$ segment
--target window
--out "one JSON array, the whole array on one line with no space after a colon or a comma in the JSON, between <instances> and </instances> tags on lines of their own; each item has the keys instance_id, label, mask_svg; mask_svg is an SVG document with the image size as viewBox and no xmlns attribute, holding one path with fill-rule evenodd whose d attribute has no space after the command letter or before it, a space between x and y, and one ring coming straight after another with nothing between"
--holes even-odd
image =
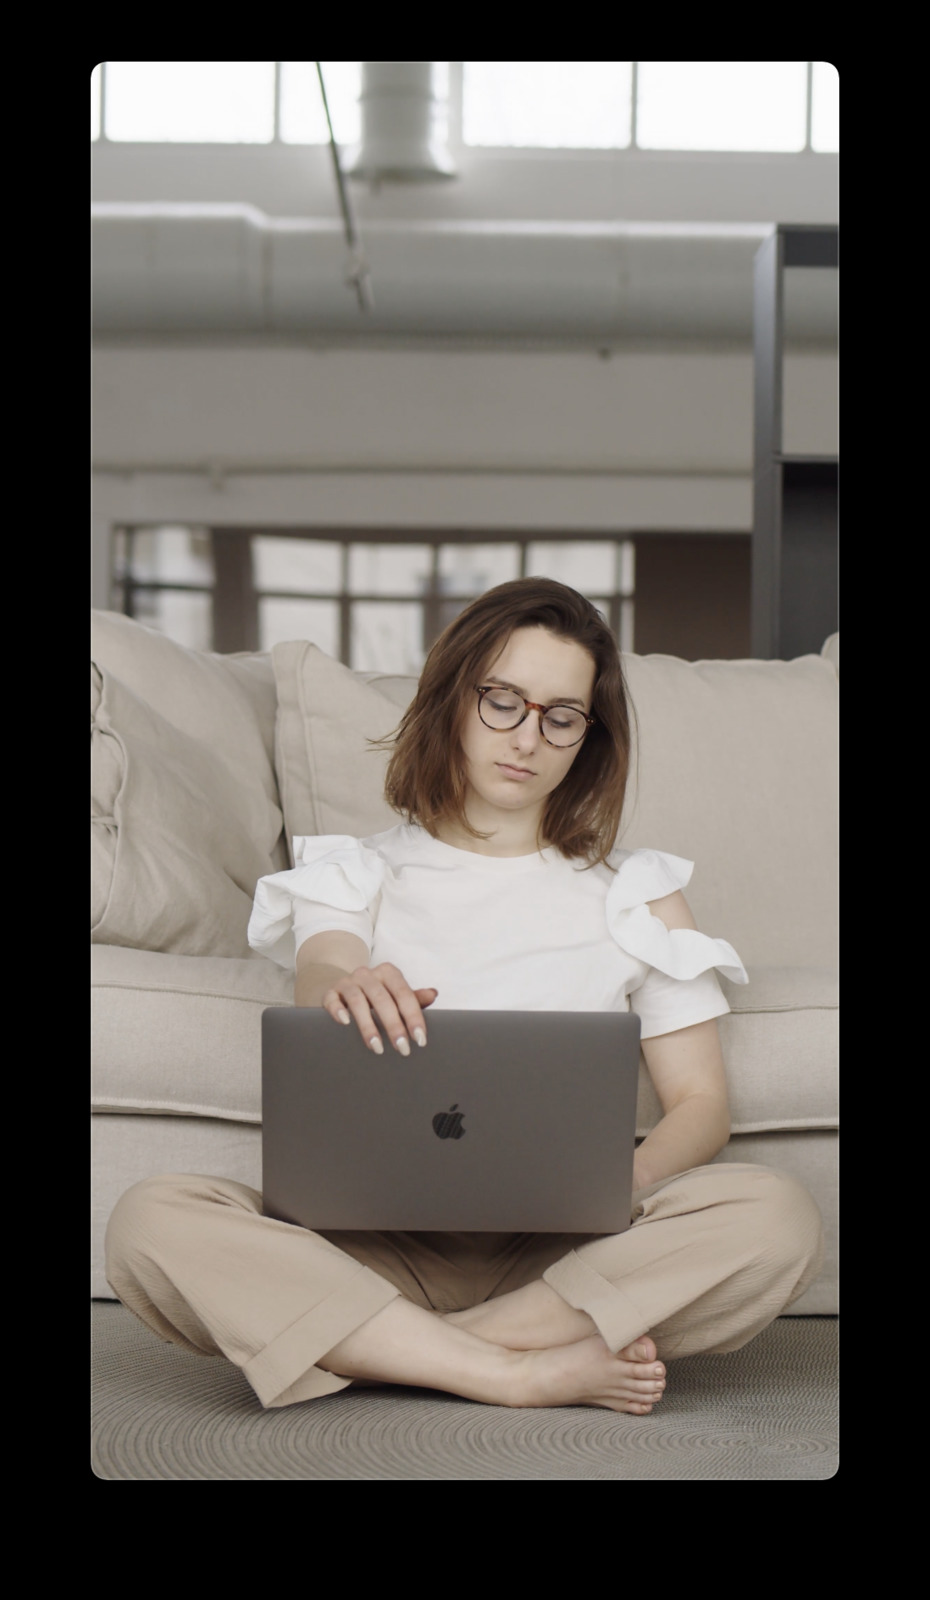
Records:
<instances>
[{"instance_id":1,"label":"window","mask_svg":"<svg viewBox=\"0 0 930 1600\"><path fill-rule=\"evenodd\" d=\"M497 584L524 575L550 576L581 590L598 606L625 651L633 650L635 560L633 542L627 538L573 539L482 535L480 542L436 534L385 538L383 531L326 533L298 531L163 526L123 528L116 532L113 607L194 649L230 652L271 648L278 642L306 638L356 670L417 675L433 640L469 601Z\"/></svg>"},{"instance_id":2,"label":"window","mask_svg":"<svg viewBox=\"0 0 930 1600\"><path fill-rule=\"evenodd\" d=\"M467 62L447 64L459 90L450 96L451 142L487 149L533 149L837 152L839 136L839 78L832 62ZM324 144L329 140L315 62L110 62L98 64L91 78L92 141ZM323 62L324 80L337 143L354 144L360 137L361 62Z\"/></svg>"},{"instance_id":3,"label":"window","mask_svg":"<svg viewBox=\"0 0 930 1600\"><path fill-rule=\"evenodd\" d=\"M629 146L631 136L632 62L466 62L463 69L463 143L476 146L618 148Z\"/></svg>"},{"instance_id":4,"label":"window","mask_svg":"<svg viewBox=\"0 0 930 1600\"><path fill-rule=\"evenodd\" d=\"M801 152L806 144L807 64L803 62L725 62L638 62L637 141L642 149L672 150Z\"/></svg>"},{"instance_id":5,"label":"window","mask_svg":"<svg viewBox=\"0 0 930 1600\"><path fill-rule=\"evenodd\" d=\"M275 63L225 61L219 62L106 62L104 109L106 138L114 141L207 143L267 143L273 139L275 128Z\"/></svg>"},{"instance_id":6,"label":"window","mask_svg":"<svg viewBox=\"0 0 930 1600\"><path fill-rule=\"evenodd\" d=\"M314 62L281 62L280 67L280 139L289 144L328 143L329 137L316 66ZM337 144L346 145L358 142L361 135L361 123L358 99L361 88L361 62L321 62L327 100Z\"/></svg>"},{"instance_id":7,"label":"window","mask_svg":"<svg viewBox=\"0 0 930 1600\"><path fill-rule=\"evenodd\" d=\"M811 129L811 149L816 152L837 152L839 144L839 77L836 68L829 62L813 62L812 67Z\"/></svg>"}]
</instances>

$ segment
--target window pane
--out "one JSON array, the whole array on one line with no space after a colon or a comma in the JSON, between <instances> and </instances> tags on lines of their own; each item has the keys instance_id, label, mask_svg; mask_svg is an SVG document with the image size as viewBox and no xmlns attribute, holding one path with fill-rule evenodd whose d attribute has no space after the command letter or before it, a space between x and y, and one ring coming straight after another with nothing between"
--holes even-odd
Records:
<instances>
[{"instance_id":1,"label":"window pane","mask_svg":"<svg viewBox=\"0 0 930 1600\"><path fill-rule=\"evenodd\" d=\"M423 614L421 605L383 602L355 602L352 607L351 648L351 665L354 670L419 675L424 659L422 638Z\"/></svg>"},{"instance_id":2,"label":"window pane","mask_svg":"<svg viewBox=\"0 0 930 1600\"><path fill-rule=\"evenodd\" d=\"M176 642L189 648L201 651L212 651L212 596L208 594L141 590L134 593L133 608L135 619L145 626L155 628Z\"/></svg>"},{"instance_id":3,"label":"window pane","mask_svg":"<svg viewBox=\"0 0 930 1600\"><path fill-rule=\"evenodd\" d=\"M812 124L811 139L812 149L817 152L838 152L839 142L839 78L837 68L829 62L814 62L812 78Z\"/></svg>"},{"instance_id":4,"label":"window pane","mask_svg":"<svg viewBox=\"0 0 930 1600\"><path fill-rule=\"evenodd\" d=\"M442 595L476 596L501 583L517 578L520 570L520 547L514 544L483 544L479 545L442 545L439 554L439 590Z\"/></svg>"},{"instance_id":5,"label":"window pane","mask_svg":"<svg viewBox=\"0 0 930 1600\"><path fill-rule=\"evenodd\" d=\"M206 529L170 526L136 530L131 540L119 539L117 546L117 566L119 571L137 580L161 583L189 583L213 586L214 572L210 534ZM127 573L126 564L130 547L132 551L131 570Z\"/></svg>"},{"instance_id":6,"label":"window pane","mask_svg":"<svg viewBox=\"0 0 930 1600\"><path fill-rule=\"evenodd\" d=\"M463 141L469 145L602 148L630 145L632 64L628 62L465 62L463 78Z\"/></svg>"},{"instance_id":7,"label":"window pane","mask_svg":"<svg viewBox=\"0 0 930 1600\"><path fill-rule=\"evenodd\" d=\"M633 540L624 540L619 547L619 588L621 595L632 596L635 591L635 544Z\"/></svg>"},{"instance_id":8,"label":"window pane","mask_svg":"<svg viewBox=\"0 0 930 1600\"><path fill-rule=\"evenodd\" d=\"M176 142L271 142L274 131L274 62L223 61L219 62L108 62L106 77L106 132L110 140Z\"/></svg>"},{"instance_id":9,"label":"window pane","mask_svg":"<svg viewBox=\"0 0 930 1600\"><path fill-rule=\"evenodd\" d=\"M807 66L805 62L639 62L638 71L637 143L644 149L776 151L801 151L805 146Z\"/></svg>"},{"instance_id":10,"label":"window pane","mask_svg":"<svg viewBox=\"0 0 930 1600\"><path fill-rule=\"evenodd\" d=\"M91 140L97 140L100 135L100 87L101 69L99 65L93 69L91 76Z\"/></svg>"},{"instance_id":11,"label":"window pane","mask_svg":"<svg viewBox=\"0 0 930 1600\"><path fill-rule=\"evenodd\" d=\"M336 601L315 601L292 599L260 598L258 602L259 628L259 648L264 651L271 649L275 644L298 640L308 640L334 659L339 659L339 607Z\"/></svg>"},{"instance_id":12,"label":"window pane","mask_svg":"<svg viewBox=\"0 0 930 1600\"><path fill-rule=\"evenodd\" d=\"M350 547L349 577L350 592L357 594L423 595L428 586L432 563L432 548L426 545L357 544Z\"/></svg>"},{"instance_id":13,"label":"window pane","mask_svg":"<svg viewBox=\"0 0 930 1600\"><path fill-rule=\"evenodd\" d=\"M341 588L341 547L338 543L290 538L258 536L253 540L253 558L256 587L259 591L282 590L316 593L338 593Z\"/></svg>"},{"instance_id":14,"label":"window pane","mask_svg":"<svg viewBox=\"0 0 930 1600\"><path fill-rule=\"evenodd\" d=\"M280 137L284 143L328 143L329 137L317 70L315 62L281 62ZM361 138L360 108L358 102L361 86L361 62L325 62L321 64L335 139L339 145L356 144Z\"/></svg>"},{"instance_id":15,"label":"window pane","mask_svg":"<svg viewBox=\"0 0 930 1600\"><path fill-rule=\"evenodd\" d=\"M527 575L549 577L589 595L614 591L616 579L616 545L611 541L573 541L569 542L541 542L529 544L527 552Z\"/></svg>"},{"instance_id":16,"label":"window pane","mask_svg":"<svg viewBox=\"0 0 930 1600\"><path fill-rule=\"evenodd\" d=\"M463 599L455 600L443 599L439 605L439 633L443 632L448 625L463 611L469 602ZM430 647L435 640L429 640Z\"/></svg>"}]
</instances>

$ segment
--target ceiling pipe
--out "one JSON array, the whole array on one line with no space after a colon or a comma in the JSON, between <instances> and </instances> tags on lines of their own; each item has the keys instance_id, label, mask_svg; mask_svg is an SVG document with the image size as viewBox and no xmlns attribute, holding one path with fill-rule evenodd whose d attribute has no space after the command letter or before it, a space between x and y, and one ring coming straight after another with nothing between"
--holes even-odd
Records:
<instances>
[{"instance_id":1,"label":"ceiling pipe","mask_svg":"<svg viewBox=\"0 0 930 1600\"><path fill-rule=\"evenodd\" d=\"M459 176L448 147L448 62L363 62L360 101L362 125L361 143L347 170L350 177L369 182L375 190L383 182L416 183L450 179Z\"/></svg>"}]
</instances>

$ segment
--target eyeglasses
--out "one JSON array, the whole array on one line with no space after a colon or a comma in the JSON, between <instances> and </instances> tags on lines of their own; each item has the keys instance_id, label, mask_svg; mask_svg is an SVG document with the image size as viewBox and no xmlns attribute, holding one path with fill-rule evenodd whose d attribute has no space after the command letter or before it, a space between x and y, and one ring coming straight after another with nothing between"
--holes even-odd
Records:
<instances>
[{"instance_id":1,"label":"eyeglasses","mask_svg":"<svg viewBox=\"0 0 930 1600\"><path fill-rule=\"evenodd\" d=\"M521 724L532 709L539 713L541 736L553 747L564 748L578 744L597 719L569 706L563 705L543 706L526 700L515 691L491 685L476 688L479 716L486 726L496 731L512 730Z\"/></svg>"}]
</instances>

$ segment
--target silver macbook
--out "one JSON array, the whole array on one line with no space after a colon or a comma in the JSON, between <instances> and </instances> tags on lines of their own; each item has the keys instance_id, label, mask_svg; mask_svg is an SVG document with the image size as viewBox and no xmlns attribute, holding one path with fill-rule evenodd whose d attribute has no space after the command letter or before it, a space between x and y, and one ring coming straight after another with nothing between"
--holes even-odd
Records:
<instances>
[{"instance_id":1,"label":"silver macbook","mask_svg":"<svg viewBox=\"0 0 930 1600\"><path fill-rule=\"evenodd\" d=\"M315 1230L354 1230L618 1233L630 1224L641 1020L633 1013L442 1010L427 1012L428 1043L404 1059L389 1044L380 1058L368 1050L355 1027L339 1025L320 1008L266 1008L262 1017L263 1196L265 1214Z\"/></svg>"}]
</instances>

